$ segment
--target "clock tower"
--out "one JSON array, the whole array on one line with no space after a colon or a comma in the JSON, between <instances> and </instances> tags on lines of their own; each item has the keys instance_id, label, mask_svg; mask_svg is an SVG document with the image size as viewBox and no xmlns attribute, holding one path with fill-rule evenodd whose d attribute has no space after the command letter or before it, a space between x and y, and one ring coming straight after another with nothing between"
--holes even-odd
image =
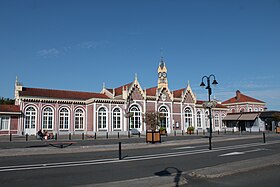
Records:
<instances>
[{"instance_id":1,"label":"clock tower","mask_svg":"<svg viewBox=\"0 0 280 187\"><path fill-rule=\"evenodd\" d=\"M167 73L167 69L165 65L165 63L161 57L161 60L159 64L158 71L158 88L168 88Z\"/></svg>"}]
</instances>

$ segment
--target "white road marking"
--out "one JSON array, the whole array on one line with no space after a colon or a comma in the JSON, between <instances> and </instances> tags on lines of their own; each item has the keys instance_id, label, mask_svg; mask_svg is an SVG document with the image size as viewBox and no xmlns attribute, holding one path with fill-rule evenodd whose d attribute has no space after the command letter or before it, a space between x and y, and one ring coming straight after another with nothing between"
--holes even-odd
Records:
<instances>
[{"instance_id":1,"label":"white road marking","mask_svg":"<svg viewBox=\"0 0 280 187\"><path fill-rule=\"evenodd\" d=\"M201 145L197 146L187 146L183 147L171 148L174 150L189 149L192 149L202 147L208 147L208 145Z\"/></svg>"},{"instance_id":2,"label":"white road marking","mask_svg":"<svg viewBox=\"0 0 280 187\"><path fill-rule=\"evenodd\" d=\"M253 149L255 150L251 150L240 152L233 152L220 155L218 156L222 157L227 156L242 155L248 153L254 152L268 150L266 149Z\"/></svg>"},{"instance_id":3,"label":"white road marking","mask_svg":"<svg viewBox=\"0 0 280 187\"><path fill-rule=\"evenodd\" d=\"M255 143L230 146L215 148L211 150L206 149L194 150L177 152L165 153L149 155L134 156L130 157L126 157L125 159L119 160L118 158L106 159L95 160L79 161L68 162L52 163L38 164L28 165L8 166L4 166L0 167L0 172L17 171L29 170L44 169L54 168L71 167L77 166L96 165L104 164L117 163L128 162L139 161L157 159L167 158L171 157L175 157L191 155L206 153L210 153L228 150L251 147L264 146L266 145L279 144L280 142L279 140L271 142L265 144L261 143Z\"/></svg>"}]
</instances>

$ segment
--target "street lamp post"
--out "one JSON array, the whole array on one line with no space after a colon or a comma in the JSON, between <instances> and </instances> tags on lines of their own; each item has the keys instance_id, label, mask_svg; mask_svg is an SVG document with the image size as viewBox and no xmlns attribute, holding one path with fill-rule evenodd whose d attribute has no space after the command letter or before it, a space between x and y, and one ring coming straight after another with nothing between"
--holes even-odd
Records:
<instances>
[{"instance_id":1,"label":"street lamp post","mask_svg":"<svg viewBox=\"0 0 280 187\"><path fill-rule=\"evenodd\" d=\"M209 113L210 127L209 132L210 130L209 139L209 150L212 150L212 146L211 142L212 136L212 120L211 107L212 107L210 103L211 102L211 98L212 90L210 84L210 78L212 77L214 79L212 83L214 86L218 84L218 82L217 82L215 77L212 73L210 76L204 76L202 77L202 81L200 85L201 87L205 87L205 85L203 81L205 77L207 80L207 86L208 87L204 88L208 90L208 100L209 104L207 106L208 110L209 108Z\"/></svg>"}]
</instances>

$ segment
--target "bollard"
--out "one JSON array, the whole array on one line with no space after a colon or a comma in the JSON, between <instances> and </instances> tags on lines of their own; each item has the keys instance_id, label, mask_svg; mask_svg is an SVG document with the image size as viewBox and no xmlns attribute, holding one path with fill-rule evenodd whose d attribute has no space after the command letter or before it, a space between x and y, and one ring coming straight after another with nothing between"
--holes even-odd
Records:
<instances>
[{"instance_id":1,"label":"bollard","mask_svg":"<svg viewBox=\"0 0 280 187\"><path fill-rule=\"evenodd\" d=\"M265 132L263 132L263 143L266 143L265 134Z\"/></svg>"},{"instance_id":2,"label":"bollard","mask_svg":"<svg viewBox=\"0 0 280 187\"><path fill-rule=\"evenodd\" d=\"M219 134L219 129L218 131L218 136Z\"/></svg>"},{"instance_id":3,"label":"bollard","mask_svg":"<svg viewBox=\"0 0 280 187\"><path fill-rule=\"evenodd\" d=\"M261 132L259 127L259 134Z\"/></svg>"},{"instance_id":4,"label":"bollard","mask_svg":"<svg viewBox=\"0 0 280 187\"><path fill-rule=\"evenodd\" d=\"M182 137L184 135L184 131L182 129Z\"/></svg>"},{"instance_id":5,"label":"bollard","mask_svg":"<svg viewBox=\"0 0 280 187\"><path fill-rule=\"evenodd\" d=\"M119 142L119 160L123 159L122 158L121 146L121 142Z\"/></svg>"},{"instance_id":6,"label":"bollard","mask_svg":"<svg viewBox=\"0 0 280 187\"><path fill-rule=\"evenodd\" d=\"M96 133L95 131L94 139L98 138L97 137Z\"/></svg>"},{"instance_id":7,"label":"bollard","mask_svg":"<svg viewBox=\"0 0 280 187\"><path fill-rule=\"evenodd\" d=\"M234 133L234 129L232 129L232 133Z\"/></svg>"},{"instance_id":8,"label":"bollard","mask_svg":"<svg viewBox=\"0 0 280 187\"><path fill-rule=\"evenodd\" d=\"M106 139L108 139L108 132L106 132Z\"/></svg>"},{"instance_id":9,"label":"bollard","mask_svg":"<svg viewBox=\"0 0 280 187\"><path fill-rule=\"evenodd\" d=\"M130 131L128 131L128 138L130 138Z\"/></svg>"},{"instance_id":10,"label":"bollard","mask_svg":"<svg viewBox=\"0 0 280 187\"><path fill-rule=\"evenodd\" d=\"M138 133L139 139L141 134L139 131Z\"/></svg>"},{"instance_id":11,"label":"bollard","mask_svg":"<svg viewBox=\"0 0 280 187\"><path fill-rule=\"evenodd\" d=\"M58 138L57 132L54 137L56 141Z\"/></svg>"},{"instance_id":12,"label":"bollard","mask_svg":"<svg viewBox=\"0 0 280 187\"><path fill-rule=\"evenodd\" d=\"M28 133L26 133L26 141L28 141Z\"/></svg>"},{"instance_id":13,"label":"bollard","mask_svg":"<svg viewBox=\"0 0 280 187\"><path fill-rule=\"evenodd\" d=\"M118 133L118 140L119 138L119 131Z\"/></svg>"},{"instance_id":14,"label":"bollard","mask_svg":"<svg viewBox=\"0 0 280 187\"><path fill-rule=\"evenodd\" d=\"M69 140L71 140L71 133L69 133Z\"/></svg>"},{"instance_id":15,"label":"bollard","mask_svg":"<svg viewBox=\"0 0 280 187\"><path fill-rule=\"evenodd\" d=\"M174 136L176 136L176 129L174 132Z\"/></svg>"},{"instance_id":16,"label":"bollard","mask_svg":"<svg viewBox=\"0 0 280 187\"><path fill-rule=\"evenodd\" d=\"M203 135L205 135L205 130L203 130Z\"/></svg>"},{"instance_id":17,"label":"bollard","mask_svg":"<svg viewBox=\"0 0 280 187\"><path fill-rule=\"evenodd\" d=\"M250 129L250 134L251 132L251 127Z\"/></svg>"},{"instance_id":18,"label":"bollard","mask_svg":"<svg viewBox=\"0 0 280 187\"><path fill-rule=\"evenodd\" d=\"M84 140L84 133L82 133L82 140Z\"/></svg>"},{"instance_id":19,"label":"bollard","mask_svg":"<svg viewBox=\"0 0 280 187\"><path fill-rule=\"evenodd\" d=\"M12 141L12 133L10 133L10 141Z\"/></svg>"},{"instance_id":20,"label":"bollard","mask_svg":"<svg viewBox=\"0 0 280 187\"><path fill-rule=\"evenodd\" d=\"M197 131L197 136L198 134L198 129Z\"/></svg>"},{"instance_id":21,"label":"bollard","mask_svg":"<svg viewBox=\"0 0 280 187\"><path fill-rule=\"evenodd\" d=\"M224 134L226 134L226 129L224 129Z\"/></svg>"}]
</instances>

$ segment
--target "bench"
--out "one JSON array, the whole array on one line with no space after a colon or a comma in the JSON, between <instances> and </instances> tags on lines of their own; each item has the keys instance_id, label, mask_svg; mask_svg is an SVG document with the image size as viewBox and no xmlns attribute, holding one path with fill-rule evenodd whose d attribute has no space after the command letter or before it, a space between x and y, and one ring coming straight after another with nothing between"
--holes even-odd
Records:
<instances>
[{"instance_id":1,"label":"bench","mask_svg":"<svg viewBox=\"0 0 280 187\"><path fill-rule=\"evenodd\" d=\"M76 143L77 142L53 142L48 144L51 145L49 146L60 148L64 148L72 145Z\"/></svg>"}]
</instances>

